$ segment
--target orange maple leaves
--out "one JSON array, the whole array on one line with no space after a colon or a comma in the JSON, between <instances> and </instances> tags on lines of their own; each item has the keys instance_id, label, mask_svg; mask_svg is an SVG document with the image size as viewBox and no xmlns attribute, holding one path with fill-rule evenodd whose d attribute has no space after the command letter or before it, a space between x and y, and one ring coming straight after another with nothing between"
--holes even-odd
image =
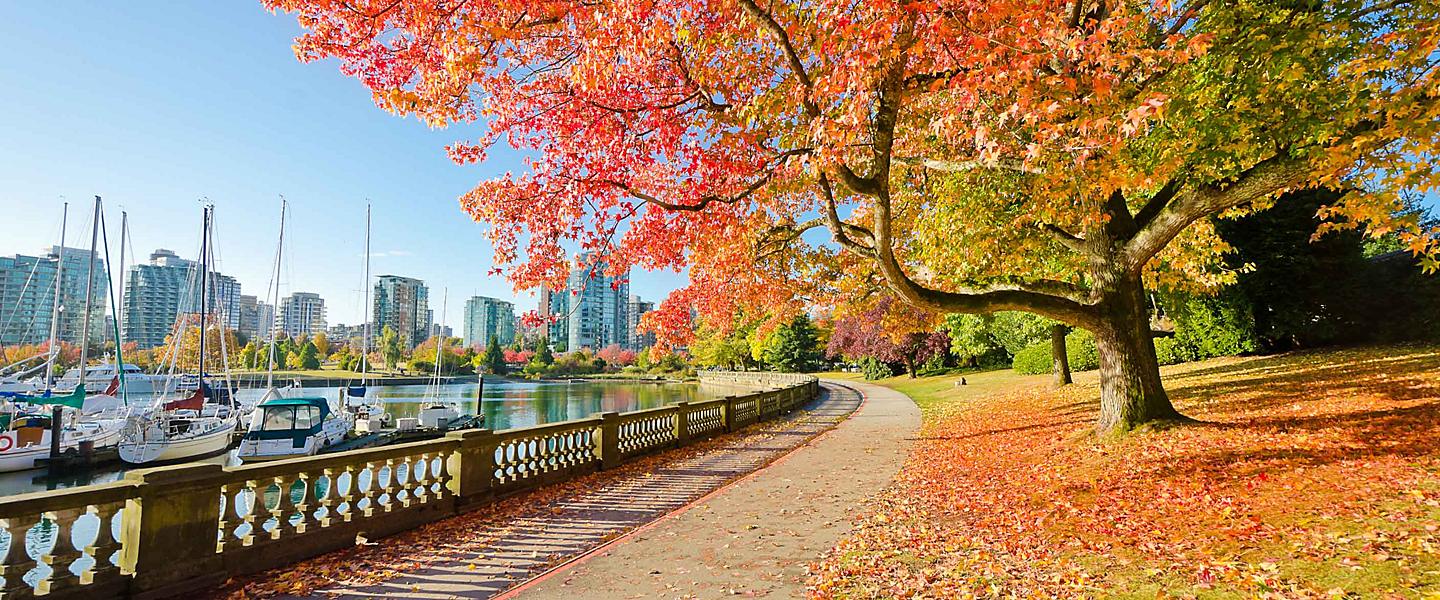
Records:
<instances>
[{"instance_id":1,"label":"orange maple leaves","mask_svg":"<svg viewBox=\"0 0 1440 600\"><path fill-rule=\"evenodd\" d=\"M1094 389L1083 385L1060 393L1015 381L1007 391L968 401L932 399L925 430L897 484L876 502L875 511L813 571L812 592L821 597L1103 596L1149 590L1183 596L1210 589L1250 596L1307 597L1411 595L1440 589L1440 477L1440 351L1404 348L1213 361L1172 368L1169 385L1182 410L1211 422L1140 434L1118 443L1097 443L1086 430ZM972 386L992 376L971 376Z\"/></svg>"}]
</instances>

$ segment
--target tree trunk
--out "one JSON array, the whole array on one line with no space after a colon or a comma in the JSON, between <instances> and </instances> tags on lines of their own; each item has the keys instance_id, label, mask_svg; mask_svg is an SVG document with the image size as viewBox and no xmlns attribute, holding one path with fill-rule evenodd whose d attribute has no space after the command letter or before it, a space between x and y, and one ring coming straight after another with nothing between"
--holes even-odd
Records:
<instances>
[{"instance_id":1,"label":"tree trunk","mask_svg":"<svg viewBox=\"0 0 1440 600\"><path fill-rule=\"evenodd\" d=\"M1072 383L1071 374L1068 359L1068 352L1066 344L1067 327L1062 324L1053 324L1051 328L1052 356L1054 383L1056 387L1060 387Z\"/></svg>"},{"instance_id":2,"label":"tree trunk","mask_svg":"<svg viewBox=\"0 0 1440 600\"><path fill-rule=\"evenodd\" d=\"M917 377L917 372L914 359L913 357L907 357L905 360L906 370L907 368L908 377L913 379Z\"/></svg>"},{"instance_id":3,"label":"tree trunk","mask_svg":"<svg viewBox=\"0 0 1440 600\"><path fill-rule=\"evenodd\" d=\"M1101 321L1094 331L1099 357L1101 388L1101 406L1097 429L1103 433L1122 433L1146 422L1185 419L1173 407L1162 384L1150 327L1142 283L1137 278L1120 281L1099 305Z\"/></svg>"}]
</instances>

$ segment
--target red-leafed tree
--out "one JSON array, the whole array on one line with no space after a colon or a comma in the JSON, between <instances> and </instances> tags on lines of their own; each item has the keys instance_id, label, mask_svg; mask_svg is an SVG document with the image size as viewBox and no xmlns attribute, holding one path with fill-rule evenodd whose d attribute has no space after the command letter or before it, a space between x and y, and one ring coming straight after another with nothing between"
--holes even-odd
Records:
<instances>
[{"instance_id":1,"label":"red-leafed tree","mask_svg":"<svg viewBox=\"0 0 1440 600\"><path fill-rule=\"evenodd\" d=\"M593 252L613 275L630 268L689 269L690 282L645 318L663 340L689 335L691 308L713 323L727 323L741 306L781 314L840 291L839 303L882 288L907 303L938 312L1030 311L1094 332L1101 357L1101 430L1124 430L1149 420L1179 418L1162 387L1147 317L1145 286L1223 284L1214 258L1226 248L1213 233L1210 218L1265 208L1283 189L1334 184L1354 191L1324 213L1338 226L1400 231L1415 252L1433 256L1434 245L1412 218L1396 216L1395 192L1436 188L1438 6L1411 0L1344 0L1330 3L1064 0L907 0L901 1L593 0L263 0L267 7L295 12L306 31L295 47L301 59L339 58L342 71L364 81L381 107L435 124L483 122L483 133L448 148L458 163L484 160L488 147L501 142L529 153L521 171L484 181L460 200L465 211L488 226L498 262L519 287L561 282L569 269L567 248ZM832 245L803 234L827 229Z\"/></svg>"},{"instance_id":2,"label":"red-leafed tree","mask_svg":"<svg viewBox=\"0 0 1440 600\"><path fill-rule=\"evenodd\" d=\"M916 377L918 366L933 358L944 354L949 349L950 339L945 332L935 330L939 318L930 312L884 298L859 314L837 318L826 349L827 356L856 361L869 358L885 363L902 363L910 378Z\"/></svg>"}]
</instances>

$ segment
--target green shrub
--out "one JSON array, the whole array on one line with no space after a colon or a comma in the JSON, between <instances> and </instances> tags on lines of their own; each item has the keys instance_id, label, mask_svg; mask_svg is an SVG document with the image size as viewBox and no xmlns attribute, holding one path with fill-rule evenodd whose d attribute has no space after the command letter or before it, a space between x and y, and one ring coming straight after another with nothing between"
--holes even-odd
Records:
<instances>
[{"instance_id":1,"label":"green shrub","mask_svg":"<svg viewBox=\"0 0 1440 600\"><path fill-rule=\"evenodd\" d=\"M1067 336L1066 343L1069 365L1072 371L1084 371L1099 368L1098 354L1093 337L1089 332L1082 330L1074 330ZM1052 372L1052 363L1051 342L1047 340L1028 347L1015 354L1011 367L1017 372L1023 374L1046 374Z\"/></svg>"},{"instance_id":2,"label":"green shrub","mask_svg":"<svg viewBox=\"0 0 1440 600\"><path fill-rule=\"evenodd\" d=\"M1193 349L1179 342L1173 337L1155 338L1154 341L1159 365L1169 365L1196 360L1193 354Z\"/></svg>"},{"instance_id":3,"label":"green shrub","mask_svg":"<svg viewBox=\"0 0 1440 600\"><path fill-rule=\"evenodd\" d=\"M863 375L868 380L876 380L891 377L893 372L889 365L872 357L866 357L861 360L860 364Z\"/></svg>"},{"instance_id":4,"label":"green shrub","mask_svg":"<svg viewBox=\"0 0 1440 600\"><path fill-rule=\"evenodd\" d=\"M1257 350L1254 319L1248 302L1235 289L1228 289L1212 296L1174 293L1163 296L1161 301L1176 328L1173 342L1166 344L1173 346L1174 355L1181 362L1253 353ZM1161 364L1175 364L1162 358Z\"/></svg>"}]
</instances>

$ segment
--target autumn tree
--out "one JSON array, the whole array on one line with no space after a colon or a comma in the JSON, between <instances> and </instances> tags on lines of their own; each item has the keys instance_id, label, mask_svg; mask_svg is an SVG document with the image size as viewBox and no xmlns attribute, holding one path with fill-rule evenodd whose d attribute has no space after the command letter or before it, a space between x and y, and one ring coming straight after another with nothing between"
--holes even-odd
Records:
<instances>
[{"instance_id":1,"label":"autumn tree","mask_svg":"<svg viewBox=\"0 0 1440 600\"><path fill-rule=\"evenodd\" d=\"M1402 233L1405 245L1436 267L1434 238L1395 210L1395 192L1436 188L1438 3L1401 0L1350 0L1332 3L1179 1L1132 4L1094 0L877 2L706 0L439 3L415 0L262 0L267 7L295 12L306 31L295 46L301 60L339 59L340 69L368 85L378 106L435 125L483 121L483 134L448 147L458 163L478 163L497 142L530 154L523 171L484 181L460 200L464 209L488 226L497 262L520 287L563 283L572 250L587 251L616 275L632 267L687 270L691 281L644 318L663 342L691 333L690 310L717 320L731 317L742 303L779 315L833 291L842 276L938 313L1024 310L1093 332L1101 357L1101 430L1125 430L1149 420L1179 418L1162 385L1147 316L1146 286L1224 284L1211 218L1265 209L1282 190L1342 183L1354 191L1322 211L1334 226ZM804 234L811 229L828 229L831 245Z\"/></svg>"},{"instance_id":2,"label":"autumn tree","mask_svg":"<svg viewBox=\"0 0 1440 600\"><path fill-rule=\"evenodd\" d=\"M387 324L382 330L377 346L380 354L387 368L393 371L404 355L404 349L402 340L395 330Z\"/></svg>"},{"instance_id":3,"label":"autumn tree","mask_svg":"<svg viewBox=\"0 0 1440 600\"><path fill-rule=\"evenodd\" d=\"M939 319L936 314L887 298L883 298L870 308L858 314L838 317L825 352L832 357L842 357L857 362L868 358L884 363L899 363L910 378L916 377L919 365L946 352L951 342L948 333L936 330Z\"/></svg>"}]
</instances>

